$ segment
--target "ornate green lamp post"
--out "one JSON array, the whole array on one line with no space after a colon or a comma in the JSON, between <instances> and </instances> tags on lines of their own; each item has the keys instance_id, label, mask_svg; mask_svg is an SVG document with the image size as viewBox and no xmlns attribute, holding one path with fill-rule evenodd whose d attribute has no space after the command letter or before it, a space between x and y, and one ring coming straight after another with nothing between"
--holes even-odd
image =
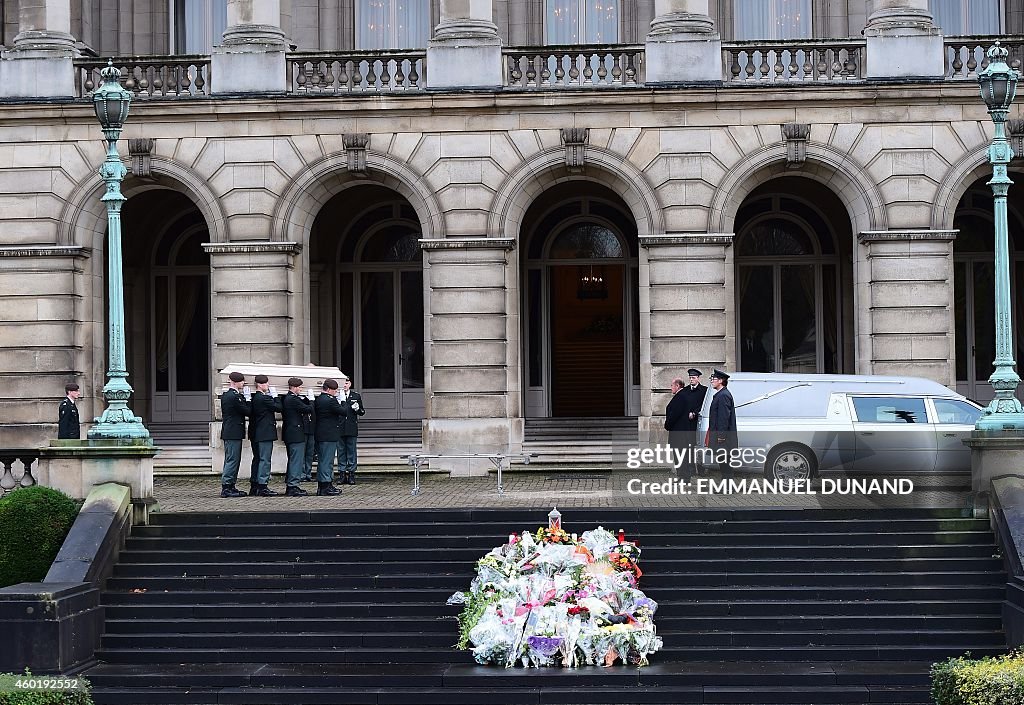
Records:
<instances>
[{"instance_id":1,"label":"ornate green lamp post","mask_svg":"<svg viewBox=\"0 0 1024 705\"><path fill-rule=\"evenodd\" d=\"M1010 275L1008 245L1007 194L1012 181L1007 177L1007 166L1014 155L1005 134L1005 122L1014 97L1019 74L1007 65L1008 51L997 42L988 50L989 64L979 76L980 91L995 126L994 138L988 150L988 156L993 169L993 175L989 183L994 194L996 354L994 371L989 380L996 394L975 427L979 431L1024 431L1024 409L1014 394L1021 380L1015 369L1010 299Z\"/></svg>"},{"instance_id":2,"label":"ornate green lamp post","mask_svg":"<svg viewBox=\"0 0 1024 705\"><path fill-rule=\"evenodd\" d=\"M107 143L106 159L98 171L107 186L101 201L106 205L108 220L108 322L109 344L107 382L103 389L103 396L107 406L88 434L89 439L149 439L150 435L140 417L136 417L127 405L133 390L127 381L125 346L123 281L120 210L125 200L120 187L127 172L116 149L116 144L129 110L132 94L120 85L120 70L109 63L101 72L102 83L93 94L94 108Z\"/></svg>"}]
</instances>

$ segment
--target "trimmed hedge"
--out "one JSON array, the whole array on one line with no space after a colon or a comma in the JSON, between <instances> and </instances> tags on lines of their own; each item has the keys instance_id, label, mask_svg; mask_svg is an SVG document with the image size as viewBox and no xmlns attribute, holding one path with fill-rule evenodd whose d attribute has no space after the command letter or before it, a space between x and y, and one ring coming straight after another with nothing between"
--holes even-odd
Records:
<instances>
[{"instance_id":1,"label":"trimmed hedge","mask_svg":"<svg viewBox=\"0 0 1024 705\"><path fill-rule=\"evenodd\" d=\"M951 658L946 661L934 664L931 669L932 681L932 697L937 705L1021 705L1024 701L1024 650L995 657L988 657L978 660L970 660L970 652L963 657Z\"/></svg>"},{"instance_id":2,"label":"trimmed hedge","mask_svg":"<svg viewBox=\"0 0 1024 705\"><path fill-rule=\"evenodd\" d=\"M38 582L43 580L78 514L81 504L63 493L46 487L35 486L15 490L0 500L0 588L24 582Z\"/></svg>"},{"instance_id":3,"label":"trimmed hedge","mask_svg":"<svg viewBox=\"0 0 1024 705\"><path fill-rule=\"evenodd\" d=\"M27 668L24 674L16 674L0 673L0 705L95 705L90 693L90 685L89 681L78 676L33 676ZM14 684L20 679L26 680L37 679L55 679L53 678L75 679L78 683L78 688L74 690L26 690L20 691L14 688Z\"/></svg>"}]
</instances>

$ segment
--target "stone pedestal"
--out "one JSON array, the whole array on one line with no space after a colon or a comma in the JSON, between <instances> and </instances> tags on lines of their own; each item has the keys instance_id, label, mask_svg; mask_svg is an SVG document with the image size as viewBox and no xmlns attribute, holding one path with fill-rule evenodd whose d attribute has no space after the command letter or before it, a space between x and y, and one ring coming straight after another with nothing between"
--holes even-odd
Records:
<instances>
[{"instance_id":1,"label":"stone pedestal","mask_svg":"<svg viewBox=\"0 0 1024 705\"><path fill-rule=\"evenodd\" d=\"M507 284L506 254L514 244L511 239L474 238L421 241L425 252L425 274L430 286L426 335L428 376L426 384L426 415L423 436L425 453L440 454L504 453L521 451L522 419L510 397L514 392L509 383L510 355L517 354L519 340L511 331L518 330L518 323L508 320L509 299L517 295L515 287ZM455 475L485 475L493 465L486 459L438 459L429 461L431 469L447 470Z\"/></svg>"},{"instance_id":2,"label":"stone pedestal","mask_svg":"<svg viewBox=\"0 0 1024 705\"><path fill-rule=\"evenodd\" d=\"M503 84L503 69L500 38L492 18L491 0L441 0L441 20L435 29L427 50L427 64L429 68L426 79L427 87L431 89L484 88L491 89L500 88Z\"/></svg>"},{"instance_id":3,"label":"stone pedestal","mask_svg":"<svg viewBox=\"0 0 1024 705\"><path fill-rule=\"evenodd\" d=\"M24 583L0 589L0 620L5 636L5 648L0 651L0 672L23 673L26 667L30 667L34 675L53 677L93 660L104 629L104 609L100 602L100 589L87 583L43 583Z\"/></svg>"},{"instance_id":4,"label":"stone pedestal","mask_svg":"<svg viewBox=\"0 0 1024 705\"><path fill-rule=\"evenodd\" d=\"M969 439L963 441L971 450L972 500L975 516L981 517L988 515L991 487L993 480L1004 477L1024 477L1024 432L1003 431L998 432L974 431Z\"/></svg>"},{"instance_id":5,"label":"stone pedestal","mask_svg":"<svg viewBox=\"0 0 1024 705\"><path fill-rule=\"evenodd\" d=\"M955 386L954 341L953 242L957 231L919 230L861 231L854 263L857 343L857 374L904 375L929 378L948 386Z\"/></svg>"},{"instance_id":6,"label":"stone pedestal","mask_svg":"<svg viewBox=\"0 0 1024 705\"><path fill-rule=\"evenodd\" d=\"M286 51L288 47L281 24L281 0L228 0L228 26L223 35L222 44L214 48L211 58L211 72L213 79L210 95L227 94L269 94L286 92L287 84Z\"/></svg>"},{"instance_id":7,"label":"stone pedestal","mask_svg":"<svg viewBox=\"0 0 1024 705\"><path fill-rule=\"evenodd\" d=\"M70 0L38 0L31 2L24 0L18 6L19 33L14 37L13 49L4 52L0 61L0 98L30 98L75 97L73 59L76 54L75 39L70 33Z\"/></svg>"},{"instance_id":8,"label":"stone pedestal","mask_svg":"<svg viewBox=\"0 0 1024 705\"><path fill-rule=\"evenodd\" d=\"M687 368L695 367L705 372L702 381L706 386L713 367L729 369L734 365L734 333L732 234L680 234L641 237L641 246L646 253L640 264L641 328L645 328L643 318L649 316L648 335L640 338L651 343L641 348L642 400L639 434L641 444L667 443L668 435L664 428L665 409L672 396L670 390L672 378L681 377L685 380ZM651 394L643 393L645 386Z\"/></svg>"},{"instance_id":9,"label":"stone pedestal","mask_svg":"<svg viewBox=\"0 0 1024 705\"><path fill-rule=\"evenodd\" d=\"M153 458L160 449L146 443L135 441L101 440L52 440L49 446L41 448L36 477L38 484L56 489L78 499L84 499L96 484L111 482L130 487L133 507L133 523L147 524L149 512L155 503L153 488Z\"/></svg>"},{"instance_id":10,"label":"stone pedestal","mask_svg":"<svg viewBox=\"0 0 1024 705\"><path fill-rule=\"evenodd\" d=\"M891 78L939 78L945 74L945 52L941 30L935 26L926 0L870 0L868 9L870 14L864 32L866 43L865 79Z\"/></svg>"},{"instance_id":11,"label":"stone pedestal","mask_svg":"<svg viewBox=\"0 0 1024 705\"><path fill-rule=\"evenodd\" d=\"M721 39L708 12L708 0L657 0L655 7L656 14L645 42L646 84L709 82L720 82L723 76Z\"/></svg>"}]
</instances>

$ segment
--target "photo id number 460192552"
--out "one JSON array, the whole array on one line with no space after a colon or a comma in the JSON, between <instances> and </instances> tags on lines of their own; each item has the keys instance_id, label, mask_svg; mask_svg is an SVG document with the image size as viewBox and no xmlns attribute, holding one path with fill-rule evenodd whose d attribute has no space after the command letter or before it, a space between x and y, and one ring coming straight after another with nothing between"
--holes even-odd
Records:
<instances>
[{"instance_id":1,"label":"photo id number 460192552","mask_svg":"<svg viewBox=\"0 0 1024 705\"><path fill-rule=\"evenodd\" d=\"M77 690L82 687L82 682L78 678L1 674L0 679L0 693L12 693L30 691L66 691Z\"/></svg>"}]
</instances>

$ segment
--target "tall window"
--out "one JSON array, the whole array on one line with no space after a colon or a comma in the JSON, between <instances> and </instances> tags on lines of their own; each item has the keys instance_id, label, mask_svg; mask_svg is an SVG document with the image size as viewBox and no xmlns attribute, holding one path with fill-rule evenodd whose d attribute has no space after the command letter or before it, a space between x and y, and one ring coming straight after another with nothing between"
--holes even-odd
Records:
<instances>
[{"instance_id":1,"label":"tall window","mask_svg":"<svg viewBox=\"0 0 1024 705\"><path fill-rule=\"evenodd\" d=\"M221 37L227 25L227 0L174 0L174 32L176 53L187 54L210 54L214 45L220 44Z\"/></svg>"},{"instance_id":2,"label":"tall window","mask_svg":"<svg viewBox=\"0 0 1024 705\"><path fill-rule=\"evenodd\" d=\"M974 35L992 35L1001 33L1001 23L1000 0L930 0L929 5L936 24L943 29L943 34L949 36Z\"/></svg>"},{"instance_id":3,"label":"tall window","mask_svg":"<svg viewBox=\"0 0 1024 705\"><path fill-rule=\"evenodd\" d=\"M574 44L612 44L618 42L619 18L619 0L546 0L545 41L547 45Z\"/></svg>"},{"instance_id":4,"label":"tall window","mask_svg":"<svg viewBox=\"0 0 1024 705\"><path fill-rule=\"evenodd\" d=\"M430 19L430 0L357 0L355 42L357 49L405 49L426 47L431 34Z\"/></svg>"},{"instance_id":5,"label":"tall window","mask_svg":"<svg viewBox=\"0 0 1024 705\"><path fill-rule=\"evenodd\" d=\"M735 14L735 32L737 40L775 40L808 38L812 36L811 21L811 0L735 0L734 10Z\"/></svg>"}]
</instances>

